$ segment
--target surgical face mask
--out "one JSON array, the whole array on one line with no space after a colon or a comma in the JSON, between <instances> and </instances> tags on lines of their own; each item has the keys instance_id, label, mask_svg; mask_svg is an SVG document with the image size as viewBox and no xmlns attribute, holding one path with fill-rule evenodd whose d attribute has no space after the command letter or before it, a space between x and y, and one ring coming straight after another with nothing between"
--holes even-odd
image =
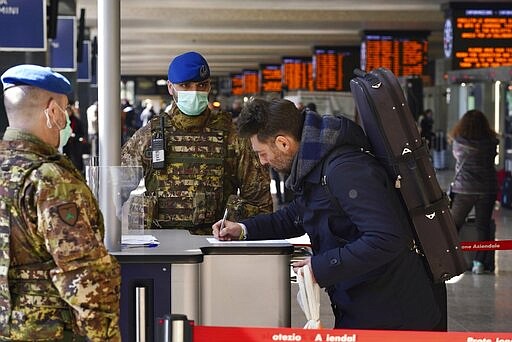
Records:
<instances>
[{"instance_id":1,"label":"surgical face mask","mask_svg":"<svg viewBox=\"0 0 512 342\"><path fill-rule=\"evenodd\" d=\"M72 133L71 122L69 116L66 112L66 126L62 129L59 131L60 137L59 148L62 149L67 143Z\"/></svg>"},{"instance_id":2,"label":"surgical face mask","mask_svg":"<svg viewBox=\"0 0 512 342\"><path fill-rule=\"evenodd\" d=\"M66 124L59 132L60 139L59 140L59 149L62 150L62 149L67 143L72 133L71 122L68 113L57 104L58 107L65 116L66 118ZM45 112L47 119L47 124L48 128L51 128L51 125L49 121L48 113L48 109L46 109ZM54 123L58 126L56 122L54 120Z\"/></svg>"},{"instance_id":3,"label":"surgical face mask","mask_svg":"<svg viewBox=\"0 0 512 342\"><path fill-rule=\"evenodd\" d=\"M192 116L197 116L201 114L206 108L208 104L208 92L198 91L177 91L174 87L174 89L177 94L177 101L176 103L181 112L187 115Z\"/></svg>"}]
</instances>

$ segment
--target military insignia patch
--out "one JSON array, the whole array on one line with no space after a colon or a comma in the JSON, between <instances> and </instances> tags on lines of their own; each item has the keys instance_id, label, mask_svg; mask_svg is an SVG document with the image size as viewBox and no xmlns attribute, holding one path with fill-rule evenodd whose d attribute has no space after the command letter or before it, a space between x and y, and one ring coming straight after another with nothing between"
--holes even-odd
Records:
<instances>
[{"instance_id":1,"label":"military insignia patch","mask_svg":"<svg viewBox=\"0 0 512 342\"><path fill-rule=\"evenodd\" d=\"M208 72L208 67L206 65L202 65L200 68L200 78L203 79L207 76Z\"/></svg>"},{"instance_id":2,"label":"military insignia patch","mask_svg":"<svg viewBox=\"0 0 512 342\"><path fill-rule=\"evenodd\" d=\"M67 203L69 204L64 204L57 207L57 211L59 215L60 219L70 226L74 226L76 223L78 219L78 209L76 204L74 203Z\"/></svg>"}]
</instances>

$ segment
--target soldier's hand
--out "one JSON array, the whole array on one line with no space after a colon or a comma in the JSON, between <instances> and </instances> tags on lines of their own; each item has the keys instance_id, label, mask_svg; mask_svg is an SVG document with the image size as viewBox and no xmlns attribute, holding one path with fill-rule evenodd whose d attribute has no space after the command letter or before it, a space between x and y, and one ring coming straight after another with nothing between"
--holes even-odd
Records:
<instances>
[{"instance_id":1,"label":"soldier's hand","mask_svg":"<svg viewBox=\"0 0 512 342\"><path fill-rule=\"evenodd\" d=\"M220 228L222 223L222 219L212 225L212 230L214 237L221 241L238 240L241 234L242 230L241 225L235 222L224 220L224 226L221 231Z\"/></svg>"}]
</instances>

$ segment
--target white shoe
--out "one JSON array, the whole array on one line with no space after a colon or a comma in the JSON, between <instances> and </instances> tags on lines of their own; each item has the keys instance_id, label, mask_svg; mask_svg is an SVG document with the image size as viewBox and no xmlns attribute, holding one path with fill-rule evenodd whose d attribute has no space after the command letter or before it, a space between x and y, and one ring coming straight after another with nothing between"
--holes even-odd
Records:
<instances>
[{"instance_id":1,"label":"white shoe","mask_svg":"<svg viewBox=\"0 0 512 342\"><path fill-rule=\"evenodd\" d=\"M473 262L472 273L477 274L483 274L484 272L484 266L482 262L475 260Z\"/></svg>"}]
</instances>

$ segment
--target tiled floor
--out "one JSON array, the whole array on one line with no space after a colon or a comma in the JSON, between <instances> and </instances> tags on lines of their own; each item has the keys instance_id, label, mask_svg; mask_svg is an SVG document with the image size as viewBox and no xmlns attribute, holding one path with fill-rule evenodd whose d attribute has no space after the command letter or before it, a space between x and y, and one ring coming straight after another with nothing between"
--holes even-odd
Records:
<instances>
[{"instance_id":1,"label":"tiled floor","mask_svg":"<svg viewBox=\"0 0 512 342\"><path fill-rule=\"evenodd\" d=\"M448 331L497 332L512 332L512 250L496 251L496 269L494 273L488 273L477 275L467 272L462 275L450 280L447 284L448 298ZM512 209L498 208L494 213L496 224L496 240L512 240ZM292 327L302 327L306 321L304 314L298 305L296 297L298 288L297 284L292 283L292 296L291 300L292 306ZM321 322L325 328L332 328L334 323L327 294L322 292L321 309ZM446 190L454 171L438 171L438 180L442 187Z\"/></svg>"}]
</instances>

